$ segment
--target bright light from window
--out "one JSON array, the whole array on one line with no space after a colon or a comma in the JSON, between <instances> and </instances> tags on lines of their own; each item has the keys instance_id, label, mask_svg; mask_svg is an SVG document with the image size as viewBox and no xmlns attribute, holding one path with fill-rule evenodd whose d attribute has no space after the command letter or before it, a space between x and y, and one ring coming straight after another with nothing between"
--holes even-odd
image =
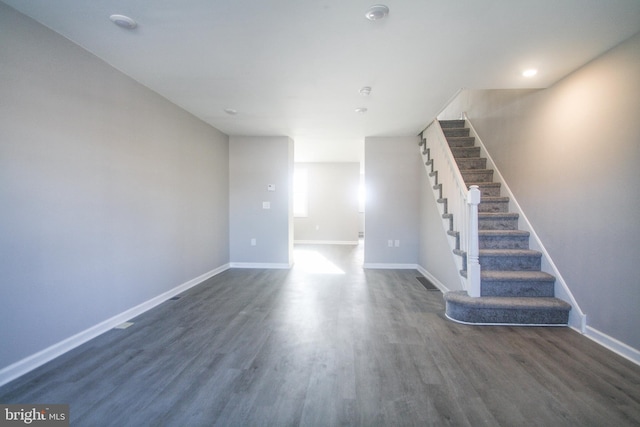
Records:
<instances>
[{"instance_id":1,"label":"bright light from window","mask_svg":"<svg viewBox=\"0 0 640 427\"><path fill-rule=\"evenodd\" d=\"M323 274L338 275L345 274L345 272L317 251L310 250L296 249L294 252L294 269L307 273L318 274Z\"/></svg>"},{"instance_id":2,"label":"bright light from window","mask_svg":"<svg viewBox=\"0 0 640 427\"><path fill-rule=\"evenodd\" d=\"M360 173L360 179L358 193L358 200L359 212L362 212L361 213L365 211L365 184L364 173Z\"/></svg>"},{"instance_id":3,"label":"bright light from window","mask_svg":"<svg viewBox=\"0 0 640 427\"><path fill-rule=\"evenodd\" d=\"M306 168L295 168L293 178L293 209L295 217L308 217L308 172Z\"/></svg>"}]
</instances>

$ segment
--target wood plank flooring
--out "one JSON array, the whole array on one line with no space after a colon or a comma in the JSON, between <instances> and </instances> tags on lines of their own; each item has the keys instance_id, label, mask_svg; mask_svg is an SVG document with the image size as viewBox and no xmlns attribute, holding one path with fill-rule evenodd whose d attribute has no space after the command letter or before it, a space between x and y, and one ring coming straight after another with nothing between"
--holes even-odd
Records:
<instances>
[{"instance_id":1,"label":"wood plank flooring","mask_svg":"<svg viewBox=\"0 0 640 427\"><path fill-rule=\"evenodd\" d=\"M291 270L253 270L231 269L132 320L133 327L108 332L0 389L0 403L69 403L72 426L426 426L640 426L640 368L567 328L471 327L446 320L441 292L425 290L411 270L362 270L362 246L297 246L295 267Z\"/></svg>"}]
</instances>

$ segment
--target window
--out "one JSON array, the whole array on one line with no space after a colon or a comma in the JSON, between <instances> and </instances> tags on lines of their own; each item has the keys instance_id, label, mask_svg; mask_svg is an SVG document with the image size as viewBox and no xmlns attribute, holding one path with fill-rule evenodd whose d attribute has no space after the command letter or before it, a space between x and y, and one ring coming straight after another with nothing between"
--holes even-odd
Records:
<instances>
[{"instance_id":1,"label":"window","mask_svg":"<svg viewBox=\"0 0 640 427\"><path fill-rule=\"evenodd\" d=\"M295 168L293 178L293 209L294 217L308 217L308 172L306 168Z\"/></svg>"}]
</instances>

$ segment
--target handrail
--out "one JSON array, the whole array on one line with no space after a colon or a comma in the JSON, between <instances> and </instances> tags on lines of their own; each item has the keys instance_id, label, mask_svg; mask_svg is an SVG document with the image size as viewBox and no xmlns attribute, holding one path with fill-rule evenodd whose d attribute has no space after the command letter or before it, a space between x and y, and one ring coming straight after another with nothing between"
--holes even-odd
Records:
<instances>
[{"instance_id":1,"label":"handrail","mask_svg":"<svg viewBox=\"0 0 640 427\"><path fill-rule=\"evenodd\" d=\"M480 201L480 193L477 187L467 188L443 131L437 120L433 120L422 133L429 150L429 159L437 169L437 174L429 174L433 184L441 184L441 198L447 200L447 213L452 215L446 217L446 224L450 224L449 228L443 224L448 232L450 228L458 233L459 248L455 247L454 241L449 240L453 250L461 250L466 254L467 265L462 265L462 257L455 257L459 270L467 270L466 279L461 276L462 285L469 295L475 297L480 296L480 272L478 244L478 220L477 207Z\"/></svg>"}]
</instances>

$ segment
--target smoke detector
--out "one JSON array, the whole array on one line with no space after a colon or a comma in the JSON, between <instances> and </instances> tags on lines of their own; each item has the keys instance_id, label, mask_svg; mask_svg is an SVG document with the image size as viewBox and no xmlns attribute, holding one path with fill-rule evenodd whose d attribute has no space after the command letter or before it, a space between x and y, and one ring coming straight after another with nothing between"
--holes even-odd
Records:
<instances>
[{"instance_id":1,"label":"smoke detector","mask_svg":"<svg viewBox=\"0 0 640 427\"><path fill-rule=\"evenodd\" d=\"M365 16L368 20L374 21L383 19L387 16L389 12L389 8L385 5L377 4L372 6L366 11Z\"/></svg>"}]
</instances>

